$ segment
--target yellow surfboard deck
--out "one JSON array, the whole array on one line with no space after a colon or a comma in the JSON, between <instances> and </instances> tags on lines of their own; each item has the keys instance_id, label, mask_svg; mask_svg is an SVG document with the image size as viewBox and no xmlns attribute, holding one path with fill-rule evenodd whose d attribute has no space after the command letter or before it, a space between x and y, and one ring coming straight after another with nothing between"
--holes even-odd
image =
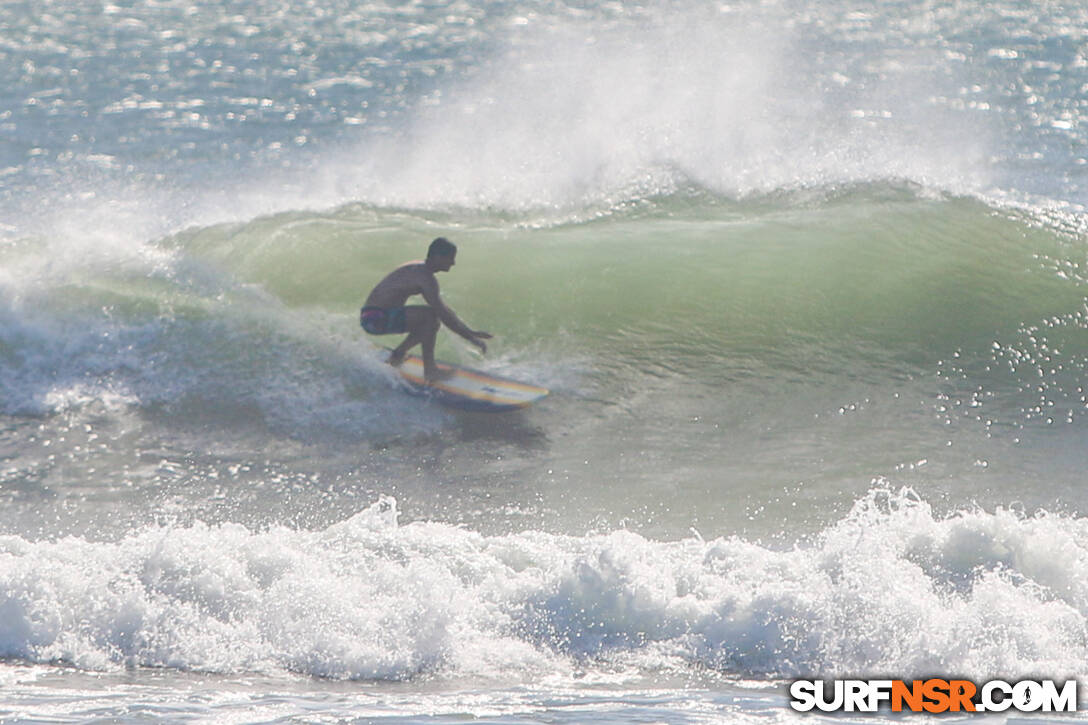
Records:
<instances>
[{"instance_id":1,"label":"yellow surfboard deck","mask_svg":"<svg viewBox=\"0 0 1088 725\"><path fill-rule=\"evenodd\" d=\"M439 370L451 371L450 377L430 383L425 380L423 362L419 356L408 355L396 369L407 384L406 388L409 393L432 399L446 406L463 410L482 412L504 412L524 408L546 397L550 391L545 388L446 362L438 362Z\"/></svg>"}]
</instances>

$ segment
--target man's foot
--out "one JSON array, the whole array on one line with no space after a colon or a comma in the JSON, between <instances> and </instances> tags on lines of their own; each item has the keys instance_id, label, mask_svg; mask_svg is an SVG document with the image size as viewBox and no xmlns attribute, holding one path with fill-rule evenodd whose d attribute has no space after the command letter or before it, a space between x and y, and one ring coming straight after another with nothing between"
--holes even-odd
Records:
<instances>
[{"instance_id":1,"label":"man's foot","mask_svg":"<svg viewBox=\"0 0 1088 725\"><path fill-rule=\"evenodd\" d=\"M425 371L425 378L428 383L434 383L449 379L455 375L455 370L451 368L435 368L430 370Z\"/></svg>"},{"instance_id":2,"label":"man's foot","mask_svg":"<svg viewBox=\"0 0 1088 725\"><path fill-rule=\"evenodd\" d=\"M392 350L387 361L391 366L398 367L403 363L407 353Z\"/></svg>"}]
</instances>

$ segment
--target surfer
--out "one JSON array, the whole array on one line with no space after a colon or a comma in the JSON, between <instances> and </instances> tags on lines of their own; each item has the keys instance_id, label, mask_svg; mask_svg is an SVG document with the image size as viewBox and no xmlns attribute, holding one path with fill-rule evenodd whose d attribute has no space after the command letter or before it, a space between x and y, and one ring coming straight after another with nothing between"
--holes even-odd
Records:
<instances>
[{"instance_id":1,"label":"surfer","mask_svg":"<svg viewBox=\"0 0 1088 725\"><path fill-rule=\"evenodd\" d=\"M426 260L406 263L391 272L372 289L360 313L360 321L364 331L375 335L408 333L403 342L392 351L389 361L394 366L401 364L409 350L417 344L421 344L425 378L431 381L442 379L444 375L435 363L434 350L438 330L443 323L451 330L486 352L487 347L484 340L493 337L489 333L471 329L446 305L440 296L435 273L449 271L455 264L456 246L444 237L439 237L430 244ZM407 299L419 293L429 305L405 305Z\"/></svg>"}]
</instances>

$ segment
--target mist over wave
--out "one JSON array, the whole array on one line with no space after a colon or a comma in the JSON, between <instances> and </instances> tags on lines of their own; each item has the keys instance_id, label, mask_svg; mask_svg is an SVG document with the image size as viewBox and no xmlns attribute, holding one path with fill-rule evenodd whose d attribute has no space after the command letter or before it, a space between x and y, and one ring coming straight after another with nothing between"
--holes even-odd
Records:
<instances>
[{"instance_id":1,"label":"mist over wave","mask_svg":"<svg viewBox=\"0 0 1088 725\"><path fill-rule=\"evenodd\" d=\"M987 124L918 101L921 97L946 95L957 85L957 68L944 62L939 48L927 48L885 58L879 71L858 62L858 78L828 73L805 34L812 28L779 7L732 14L716 7L664 7L589 28L580 18L541 18L513 37L465 81L436 91L412 115L402 132L361 145L349 163L360 164L357 196L377 203L416 207L451 204L471 208L569 208L667 194L692 183L732 197L802 186L822 186L899 178L950 191L981 191L987 187ZM349 180L354 172L337 168Z\"/></svg>"},{"instance_id":2,"label":"mist over wave","mask_svg":"<svg viewBox=\"0 0 1088 725\"><path fill-rule=\"evenodd\" d=\"M342 23L368 28L347 38L361 56L330 54L322 66L276 71L268 81L284 95L272 98L249 78L270 74L234 48L233 32L204 41L194 34L216 18L199 12L185 32L173 29L174 9L131 8L131 34L121 46L156 84L79 75L59 89L41 88L35 103L51 102L60 123L98 93L125 96L104 110L126 137L103 127L57 170L42 173L36 160L25 169L37 197L29 204L15 191L10 225L33 231L138 228L144 240L194 225L243 220L278 211L326 209L352 200L397 207L578 211L588 207L605 209L695 185L729 197L793 188L903 179L956 194L996 192L992 161L1000 135L995 117L955 103L975 74L943 19L912 12L900 23L860 9L851 20L781 4L714 6L686 3L649 3L619 14L608 8L579 9L559 4L528 11L496 2L485 11L461 9L435 25L413 23L410 13L371 17L341 8ZM291 59L287 46L307 47L328 33L320 18L294 17L267 7L247 33L263 57ZM437 46L396 72L374 55L391 42L413 43L421 34ZM33 32L23 42L38 55L32 78L44 85L66 54L37 47ZM73 49L89 42L74 16L60 23ZM208 128L220 129L227 158L195 140ZM201 82L228 84L236 95L208 99ZM143 66L149 49L159 49L171 59L167 66ZM249 139L235 127L245 121L261 125L260 139ZM341 130L318 131L330 118L343 123ZM19 190L23 162L11 167ZM237 17L223 17L222 28L232 28ZM310 98L314 109L299 104L297 96Z\"/></svg>"}]
</instances>

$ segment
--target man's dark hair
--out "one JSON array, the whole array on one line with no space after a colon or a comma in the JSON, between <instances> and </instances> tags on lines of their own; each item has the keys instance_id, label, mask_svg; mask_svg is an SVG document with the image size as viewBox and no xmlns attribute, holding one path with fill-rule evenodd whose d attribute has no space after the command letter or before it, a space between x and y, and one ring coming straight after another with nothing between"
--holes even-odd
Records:
<instances>
[{"instance_id":1,"label":"man's dark hair","mask_svg":"<svg viewBox=\"0 0 1088 725\"><path fill-rule=\"evenodd\" d=\"M444 237L440 237L433 240L428 249L427 258L450 256L456 254L457 248L454 244Z\"/></svg>"}]
</instances>

